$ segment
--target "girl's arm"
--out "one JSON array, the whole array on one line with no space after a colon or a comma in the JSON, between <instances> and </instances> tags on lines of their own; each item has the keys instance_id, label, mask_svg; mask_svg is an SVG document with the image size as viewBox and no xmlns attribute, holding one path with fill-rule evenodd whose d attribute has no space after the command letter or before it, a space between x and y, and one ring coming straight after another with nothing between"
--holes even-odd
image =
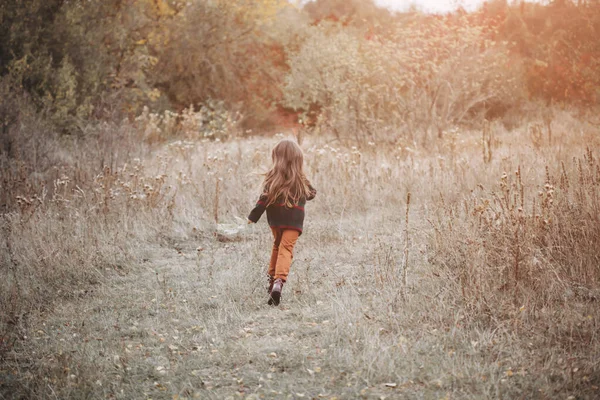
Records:
<instances>
[{"instance_id":1,"label":"girl's arm","mask_svg":"<svg viewBox=\"0 0 600 400\"><path fill-rule=\"evenodd\" d=\"M308 182L308 187L310 192L308 197L307 198L308 202L309 201L315 198L317 192L315 188L309 183Z\"/></svg>"},{"instance_id":2,"label":"girl's arm","mask_svg":"<svg viewBox=\"0 0 600 400\"><path fill-rule=\"evenodd\" d=\"M267 201L267 197L265 194L261 195L256 204L254 208L250 213L248 217L248 221L255 223L259 220L266 209Z\"/></svg>"}]
</instances>

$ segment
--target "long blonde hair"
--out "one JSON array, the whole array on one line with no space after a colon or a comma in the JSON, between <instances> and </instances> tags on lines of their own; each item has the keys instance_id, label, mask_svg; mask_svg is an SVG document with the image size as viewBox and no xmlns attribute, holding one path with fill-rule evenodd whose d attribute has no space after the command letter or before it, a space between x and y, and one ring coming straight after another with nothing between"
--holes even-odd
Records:
<instances>
[{"instance_id":1,"label":"long blonde hair","mask_svg":"<svg viewBox=\"0 0 600 400\"><path fill-rule=\"evenodd\" d=\"M272 150L273 167L266 173L263 188L263 194L267 196L267 206L271 205L277 202L281 202L289 207L297 205L301 198L306 198L310 196L310 192L309 183L303 171L303 153L300 147L295 141L287 139L283 139Z\"/></svg>"}]
</instances>

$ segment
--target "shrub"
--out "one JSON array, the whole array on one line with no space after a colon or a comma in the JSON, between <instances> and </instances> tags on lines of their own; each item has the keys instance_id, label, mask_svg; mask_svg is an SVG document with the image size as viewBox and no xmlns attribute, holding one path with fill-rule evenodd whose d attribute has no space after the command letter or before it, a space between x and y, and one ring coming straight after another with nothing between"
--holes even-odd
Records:
<instances>
[{"instance_id":1,"label":"shrub","mask_svg":"<svg viewBox=\"0 0 600 400\"><path fill-rule=\"evenodd\" d=\"M209 139L223 140L236 135L239 122L241 118L240 114L229 111L225 106L224 102L220 101L209 100L196 111L193 105L179 113L167 110L161 114L150 111L148 107L144 107L143 111L135 120L138 130L143 133L144 139L150 143L161 142L177 136L182 136L188 140Z\"/></svg>"},{"instance_id":2,"label":"shrub","mask_svg":"<svg viewBox=\"0 0 600 400\"><path fill-rule=\"evenodd\" d=\"M307 112L316 105L321 107L320 126L341 136L353 136L358 139L374 138L396 140L400 134L426 142L432 133L439 136L448 128L474 118L485 116L487 112L511 108L523 94L518 82L515 63L512 64L505 44L493 42L485 25L479 25L466 17L451 17L444 19L415 15L412 23L398 24L393 40L378 38L364 38L349 28L324 23L314 28L298 52L290 56L290 72L285 90L286 106Z\"/></svg>"}]
</instances>

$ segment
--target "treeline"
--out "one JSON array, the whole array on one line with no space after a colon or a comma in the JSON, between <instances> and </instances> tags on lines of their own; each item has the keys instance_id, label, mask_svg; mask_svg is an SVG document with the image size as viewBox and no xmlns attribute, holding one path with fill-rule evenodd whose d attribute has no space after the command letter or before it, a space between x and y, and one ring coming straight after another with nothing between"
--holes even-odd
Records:
<instances>
[{"instance_id":1,"label":"treeline","mask_svg":"<svg viewBox=\"0 0 600 400\"><path fill-rule=\"evenodd\" d=\"M298 8L283 0L201 0L189 2L176 0L5 0L0 6L0 116L4 150L10 146L10 131L18 130L19 122L34 115L57 132L80 135L94 121L134 120L146 107L152 112L192 110L217 104L228 112L237 112L243 129L262 128L296 122L357 139L406 136L426 140L455 125L517 113L528 100L587 107L599 104L600 84L600 1L555 0L548 4L528 3L511 4L498 0L485 3L478 11L469 14L461 10L443 16L422 14L418 12L394 13L378 7L370 0L316 0ZM211 118L206 108L202 118Z\"/></svg>"}]
</instances>

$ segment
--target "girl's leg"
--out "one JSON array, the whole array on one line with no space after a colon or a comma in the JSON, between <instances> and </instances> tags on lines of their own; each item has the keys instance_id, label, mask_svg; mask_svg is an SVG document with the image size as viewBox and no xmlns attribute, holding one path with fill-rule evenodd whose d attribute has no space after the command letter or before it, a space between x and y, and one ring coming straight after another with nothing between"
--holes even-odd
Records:
<instances>
[{"instance_id":1,"label":"girl's leg","mask_svg":"<svg viewBox=\"0 0 600 400\"><path fill-rule=\"evenodd\" d=\"M278 256L279 249L282 238L282 230L278 228L271 228L274 238L270 262L268 270L268 274L270 278L274 278L276 271L276 267Z\"/></svg>"},{"instance_id":2,"label":"girl's leg","mask_svg":"<svg viewBox=\"0 0 600 400\"><path fill-rule=\"evenodd\" d=\"M299 232L294 230L282 230L280 237L280 242L278 248L274 275L275 279L281 279L284 283L287 279L293 257L293 250L299 236Z\"/></svg>"}]
</instances>

